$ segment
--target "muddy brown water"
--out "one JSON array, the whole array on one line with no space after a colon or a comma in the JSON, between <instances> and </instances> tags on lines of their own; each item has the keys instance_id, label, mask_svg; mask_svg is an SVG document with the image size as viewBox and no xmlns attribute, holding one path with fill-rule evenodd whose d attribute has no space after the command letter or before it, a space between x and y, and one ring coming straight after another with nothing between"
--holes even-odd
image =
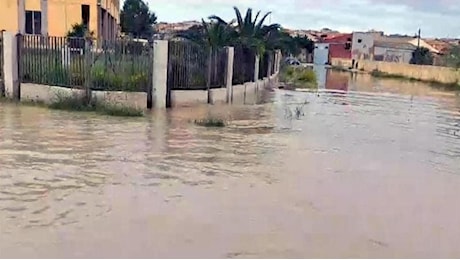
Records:
<instances>
[{"instance_id":1,"label":"muddy brown water","mask_svg":"<svg viewBox=\"0 0 460 260\"><path fill-rule=\"evenodd\" d=\"M289 257L460 257L460 225L460 202L460 98L456 93L440 91L422 84L372 79L363 75L353 79L347 74L334 72L327 75L328 81L320 91L294 92L279 90L266 94L268 102L263 104L231 107L219 106L177 109L167 112L157 111L143 119L124 119L58 111L0 103L0 257L133 257L215 257L230 258ZM228 128L216 129L197 127L188 121L210 115L225 117L231 122Z\"/></svg>"}]
</instances>

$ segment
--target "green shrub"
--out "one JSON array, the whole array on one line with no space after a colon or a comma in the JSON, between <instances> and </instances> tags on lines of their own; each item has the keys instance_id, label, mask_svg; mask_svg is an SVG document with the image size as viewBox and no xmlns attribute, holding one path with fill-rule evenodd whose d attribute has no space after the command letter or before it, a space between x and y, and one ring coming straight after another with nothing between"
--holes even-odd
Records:
<instances>
[{"instance_id":1,"label":"green shrub","mask_svg":"<svg viewBox=\"0 0 460 260\"><path fill-rule=\"evenodd\" d=\"M225 127L226 125L224 120L223 119L213 118L209 118L205 119L196 120L193 122L197 125L205 127Z\"/></svg>"},{"instance_id":2,"label":"green shrub","mask_svg":"<svg viewBox=\"0 0 460 260\"><path fill-rule=\"evenodd\" d=\"M300 71L299 71L297 76L297 80L301 82L308 82L306 83L316 82L317 78L315 72L312 70L302 70Z\"/></svg>"},{"instance_id":3,"label":"green shrub","mask_svg":"<svg viewBox=\"0 0 460 260\"><path fill-rule=\"evenodd\" d=\"M101 114L113 116L128 117L136 117L143 116L143 111L139 109L130 107L126 107L121 105L107 103L98 101L95 99L88 101L86 97L78 95L62 95L57 95L57 96L55 101L49 105L49 108L54 109L70 111L95 112Z\"/></svg>"},{"instance_id":4,"label":"green shrub","mask_svg":"<svg viewBox=\"0 0 460 260\"><path fill-rule=\"evenodd\" d=\"M287 66L282 68L280 76L280 80L288 84L290 84L296 87L302 88L303 87L316 87L317 85L317 78L315 73L312 69L308 68L300 67Z\"/></svg>"},{"instance_id":5,"label":"green shrub","mask_svg":"<svg viewBox=\"0 0 460 260\"><path fill-rule=\"evenodd\" d=\"M92 82L91 83L93 89L112 91L137 91L142 92L147 90L149 82L148 74L138 72L134 74L122 75L124 74L116 74L112 72L104 70L101 68L97 68L92 71L91 78Z\"/></svg>"}]
</instances>

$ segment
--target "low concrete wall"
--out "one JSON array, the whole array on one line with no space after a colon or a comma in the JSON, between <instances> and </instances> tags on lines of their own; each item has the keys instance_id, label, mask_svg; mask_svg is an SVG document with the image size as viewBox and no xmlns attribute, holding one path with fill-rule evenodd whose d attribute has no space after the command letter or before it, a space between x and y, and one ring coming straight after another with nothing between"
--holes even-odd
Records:
<instances>
[{"instance_id":1,"label":"low concrete wall","mask_svg":"<svg viewBox=\"0 0 460 260\"><path fill-rule=\"evenodd\" d=\"M435 66L414 65L410 64L397 63L376 61L360 60L358 66L359 64L359 69L369 72L376 70L386 73L390 74L399 75L411 78L428 81L435 81L448 84L458 82L460 82L460 71L452 68Z\"/></svg>"},{"instance_id":2,"label":"low concrete wall","mask_svg":"<svg viewBox=\"0 0 460 260\"><path fill-rule=\"evenodd\" d=\"M352 67L352 59L336 58L332 58L331 61L331 65L334 66L345 68L349 68Z\"/></svg>"},{"instance_id":3,"label":"low concrete wall","mask_svg":"<svg viewBox=\"0 0 460 260\"><path fill-rule=\"evenodd\" d=\"M212 104L227 103L227 89L225 88L219 88L217 89L211 89L211 100Z\"/></svg>"},{"instance_id":4,"label":"low concrete wall","mask_svg":"<svg viewBox=\"0 0 460 260\"><path fill-rule=\"evenodd\" d=\"M39 84L27 83L21 83L20 88L20 101L42 102L46 104L50 104L55 101L60 97L67 97L75 95L84 95L86 91L79 89L75 89L56 86L43 85Z\"/></svg>"},{"instance_id":5,"label":"low concrete wall","mask_svg":"<svg viewBox=\"0 0 460 260\"><path fill-rule=\"evenodd\" d=\"M92 97L100 101L107 102L105 103L120 105L126 107L130 107L140 109L147 109L147 93L143 92L133 92L111 91L92 91Z\"/></svg>"},{"instance_id":6,"label":"low concrete wall","mask_svg":"<svg viewBox=\"0 0 460 260\"><path fill-rule=\"evenodd\" d=\"M66 97L76 95L84 96L86 90L79 89L28 83L21 83L20 99L23 101L41 102L49 104L55 101L60 97ZM263 89L269 88L278 82L278 72L270 77L259 80L256 82L250 82L240 85L233 85L232 88L230 101L235 104L251 104L256 103ZM98 100L112 104L122 105L128 107L143 109L147 108L147 93L141 92L102 91L92 91L92 97ZM199 104L207 104L208 95L206 90L173 90L171 94L172 105L176 107L179 106L191 106ZM213 104L222 103L227 103L227 88L210 89L211 100Z\"/></svg>"},{"instance_id":7,"label":"low concrete wall","mask_svg":"<svg viewBox=\"0 0 460 260\"><path fill-rule=\"evenodd\" d=\"M460 82L460 71L452 68L436 66L416 65L401 63L385 62L381 61L359 60L358 63L358 69L366 72L370 72L377 70L386 73L395 75L399 75L410 78L427 81L435 81L448 84ZM351 60L341 59L337 59L333 58L331 62L333 66L338 66L342 67L347 68L351 66Z\"/></svg>"},{"instance_id":8,"label":"low concrete wall","mask_svg":"<svg viewBox=\"0 0 460 260\"><path fill-rule=\"evenodd\" d=\"M230 100L233 104L252 104L257 102L262 90L270 87L278 82L278 73L276 73L267 78L261 79L256 82L248 82L243 84L231 86L232 90L229 92L231 93ZM173 107L180 107L193 106L199 104L207 104L207 90L173 90L171 93L171 102ZM218 88L216 89L211 89L211 102L214 104L223 103L227 103L227 88Z\"/></svg>"},{"instance_id":9,"label":"low concrete wall","mask_svg":"<svg viewBox=\"0 0 460 260\"><path fill-rule=\"evenodd\" d=\"M63 97L68 97L76 95L84 96L86 90L72 88L68 88L56 86L52 86L37 84L21 83L20 100L23 101L42 102L46 104L50 104ZM114 104L141 109L145 109L147 105L147 94L143 92L97 91L92 91L92 97L100 101L106 102L110 104Z\"/></svg>"},{"instance_id":10,"label":"low concrete wall","mask_svg":"<svg viewBox=\"0 0 460 260\"><path fill-rule=\"evenodd\" d=\"M207 91L205 90L172 90L171 93L171 101L172 107L183 106L191 106L195 104L205 103L206 105L207 101Z\"/></svg>"}]
</instances>

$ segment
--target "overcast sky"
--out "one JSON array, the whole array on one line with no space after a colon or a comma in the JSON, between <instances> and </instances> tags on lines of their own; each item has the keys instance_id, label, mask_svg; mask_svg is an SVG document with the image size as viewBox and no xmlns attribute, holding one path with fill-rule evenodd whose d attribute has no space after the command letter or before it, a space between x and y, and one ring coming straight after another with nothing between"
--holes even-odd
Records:
<instances>
[{"instance_id":1,"label":"overcast sky","mask_svg":"<svg viewBox=\"0 0 460 260\"><path fill-rule=\"evenodd\" d=\"M156 12L159 21L170 22L175 22L187 20L198 20L214 13L227 20L233 19L234 15L232 7L237 6L241 10L251 6L254 10L273 11L271 23L278 23L287 28L298 29L320 29L325 27L346 32L367 30L371 29L382 30L388 33L397 33L413 35L421 28L423 37L460 37L460 0L147 0L152 10Z\"/></svg>"}]
</instances>

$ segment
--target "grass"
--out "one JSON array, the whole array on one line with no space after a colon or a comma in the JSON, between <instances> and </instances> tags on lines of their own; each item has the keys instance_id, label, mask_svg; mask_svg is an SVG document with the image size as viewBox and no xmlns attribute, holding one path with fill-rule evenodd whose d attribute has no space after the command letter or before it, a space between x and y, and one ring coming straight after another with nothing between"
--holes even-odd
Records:
<instances>
[{"instance_id":1,"label":"grass","mask_svg":"<svg viewBox=\"0 0 460 260\"><path fill-rule=\"evenodd\" d=\"M88 102L88 100L84 97L77 95L66 96L58 95L57 99L47 107L51 109L70 111L91 112L95 112L99 114L112 116L127 117L139 117L143 116L143 111L139 109L135 108L101 102L94 99Z\"/></svg>"},{"instance_id":2,"label":"grass","mask_svg":"<svg viewBox=\"0 0 460 260\"><path fill-rule=\"evenodd\" d=\"M105 102L101 102L94 99L89 102L83 97L75 95L69 96L58 95L56 100L50 104L45 104L44 102L32 101L16 101L9 98L4 97L0 97L0 102L7 103L21 104L22 105L43 107L56 110L72 111L85 112L94 112L103 115L123 117L142 117L144 114L142 110L117 104L110 104Z\"/></svg>"},{"instance_id":3,"label":"grass","mask_svg":"<svg viewBox=\"0 0 460 260\"><path fill-rule=\"evenodd\" d=\"M383 72L376 69L372 71L371 71L370 75L374 77L381 78L394 79L405 80L415 82L420 82L424 83L437 87L448 90L460 90L460 82L445 83L434 80L427 80L419 79L412 77L408 77L398 74L392 74Z\"/></svg>"},{"instance_id":4,"label":"grass","mask_svg":"<svg viewBox=\"0 0 460 260\"><path fill-rule=\"evenodd\" d=\"M199 126L208 127L225 127L226 125L225 121L223 119L213 118L207 118L205 119L195 120L194 123Z\"/></svg>"},{"instance_id":5,"label":"grass","mask_svg":"<svg viewBox=\"0 0 460 260\"><path fill-rule=\"evenodd\" d=\"M349 72L350 70L350 69L340 66L331 66L331 69L334 70L342 72Z\"/></svg>"},{"instance_id":6,"label":"grass","mask_svg":"<svg viewBox=\"0 0 460 260\"><path fill-rule=\"evenodd\" d=\"M280 81L284 82L290 85L292 85L298 88L317 88L317 78L315 73L312 69L301 67L286 66L282 68L280 75Z\"/></svg>"},{"instance_id":7,"label":"grass","mask_svg":"<svg viewBox=\"0 0 460 260\"><path fill-rule=\"evenodd\" d=\"M0 97L0 102L5 103L19 104L29 106L46 107L48 106L43 102L41 101L26 100L28 101L17 101L13 99L7 97L1 96Z\"/></svg>"}]
</instances>

